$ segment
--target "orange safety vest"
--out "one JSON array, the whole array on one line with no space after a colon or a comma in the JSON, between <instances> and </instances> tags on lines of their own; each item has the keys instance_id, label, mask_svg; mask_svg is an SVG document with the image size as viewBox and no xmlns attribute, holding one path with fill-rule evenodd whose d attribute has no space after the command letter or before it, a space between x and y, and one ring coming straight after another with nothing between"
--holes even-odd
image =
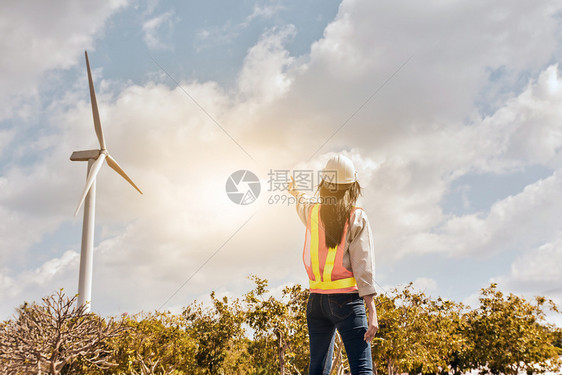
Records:
<instances>
[{"instance_id":1,"label":"orange safety vest","mask_svg":"<svg viewBox=\"0 0 562 375\"><path fill-rule=\"evenodd\" d=\"M310 292L325 294L354 292L358 290L353 273L345 268L342 263L345 246L346 235L348 228L348 222L346 222L340 243L336 247L328 248L325 243L324 225L322 225L319 213L320 204L315 204L312 208L308 217L305 242L303 252L303 260L309 279Z\"/></svg>"}]
</instances>

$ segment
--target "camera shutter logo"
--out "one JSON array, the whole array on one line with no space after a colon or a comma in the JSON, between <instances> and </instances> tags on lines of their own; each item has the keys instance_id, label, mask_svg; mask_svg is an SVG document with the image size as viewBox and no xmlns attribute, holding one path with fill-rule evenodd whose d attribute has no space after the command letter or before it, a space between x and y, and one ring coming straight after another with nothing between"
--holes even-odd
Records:
<instances>
[{"instance_id":1,"label":"camera shutter logo","mask_svg":"<svg viewBox=\"0 0 562 375\"><path fill-rule=\"evenodd\" d=\"M231 201L240 205L247 205L253 203L259 195L261 188L259 179L254 173L248 170L238 170L229 176L226 183L226 192Z\"/></svg>"}]
</instances>

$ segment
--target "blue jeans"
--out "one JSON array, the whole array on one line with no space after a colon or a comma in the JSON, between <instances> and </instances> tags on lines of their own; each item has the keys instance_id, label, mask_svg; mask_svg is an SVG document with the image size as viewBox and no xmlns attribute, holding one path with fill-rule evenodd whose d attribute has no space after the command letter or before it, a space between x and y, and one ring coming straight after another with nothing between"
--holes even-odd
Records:
<instances>
[{"instance_id":1,"label":"blue jeans","mask_svg":"<svg viewBox=\"0 0 562 375\"><path fill-rule=\"evenodd\" d=\"M364 335L367 330L367 318L363 299L356 293L322 294L310 293L307 306L307 318L310 346L310 358L309 375L329 375L334 347L335 329L339 332L346 350L352 375L373 374L373 370L370 343L364 342Z\"/></svg>"}]
</instances>

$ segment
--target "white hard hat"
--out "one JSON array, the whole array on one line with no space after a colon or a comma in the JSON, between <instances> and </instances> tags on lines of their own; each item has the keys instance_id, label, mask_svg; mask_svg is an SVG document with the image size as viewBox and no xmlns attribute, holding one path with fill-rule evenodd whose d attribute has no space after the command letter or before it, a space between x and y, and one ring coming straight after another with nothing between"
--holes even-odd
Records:
<instances>
[{"instance_id":1,"label":"white hard hat","mask_svg":"<svg viewBox=\"0 0 562 375\"><path fill-rule=\"evenodd\" d=\"M357 173L354 166L352 161L347 157L343 155L336 155L328 160L325 167L321 173L322 180L329 183L342 184L349 184L357 181Z\"/></svg>"}]
</instances>

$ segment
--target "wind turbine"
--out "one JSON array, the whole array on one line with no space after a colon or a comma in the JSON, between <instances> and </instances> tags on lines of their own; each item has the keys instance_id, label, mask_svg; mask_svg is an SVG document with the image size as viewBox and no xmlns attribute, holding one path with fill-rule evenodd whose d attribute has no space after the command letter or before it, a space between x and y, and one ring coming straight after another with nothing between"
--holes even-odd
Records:
<instances>
[{"instance_id":1,"label":"wind turbine","mask_svg":"<svg viewBox=\"0 0 562 375\"><path fill-rule=\"evenodd\" d=\"M93 115L94 127L100 146L100 150L90 150L76 151L72 153L70 160L75 161L88 161L87 181L75 213L77 215L83 203L84 205L84 215L82 233L78 294L78 306L88 304L85 310L90 311L91 303L92 276L93 256L94 239L95 207L96 177L103 164L104 161L134 187L138 191L142 194L141 190L137 187L115 160L110 155L107 150L99 115L93 82L89 62L87 51L85 51L85 55L89 84L90 96Z\"/></svg>"}]
</instances>

